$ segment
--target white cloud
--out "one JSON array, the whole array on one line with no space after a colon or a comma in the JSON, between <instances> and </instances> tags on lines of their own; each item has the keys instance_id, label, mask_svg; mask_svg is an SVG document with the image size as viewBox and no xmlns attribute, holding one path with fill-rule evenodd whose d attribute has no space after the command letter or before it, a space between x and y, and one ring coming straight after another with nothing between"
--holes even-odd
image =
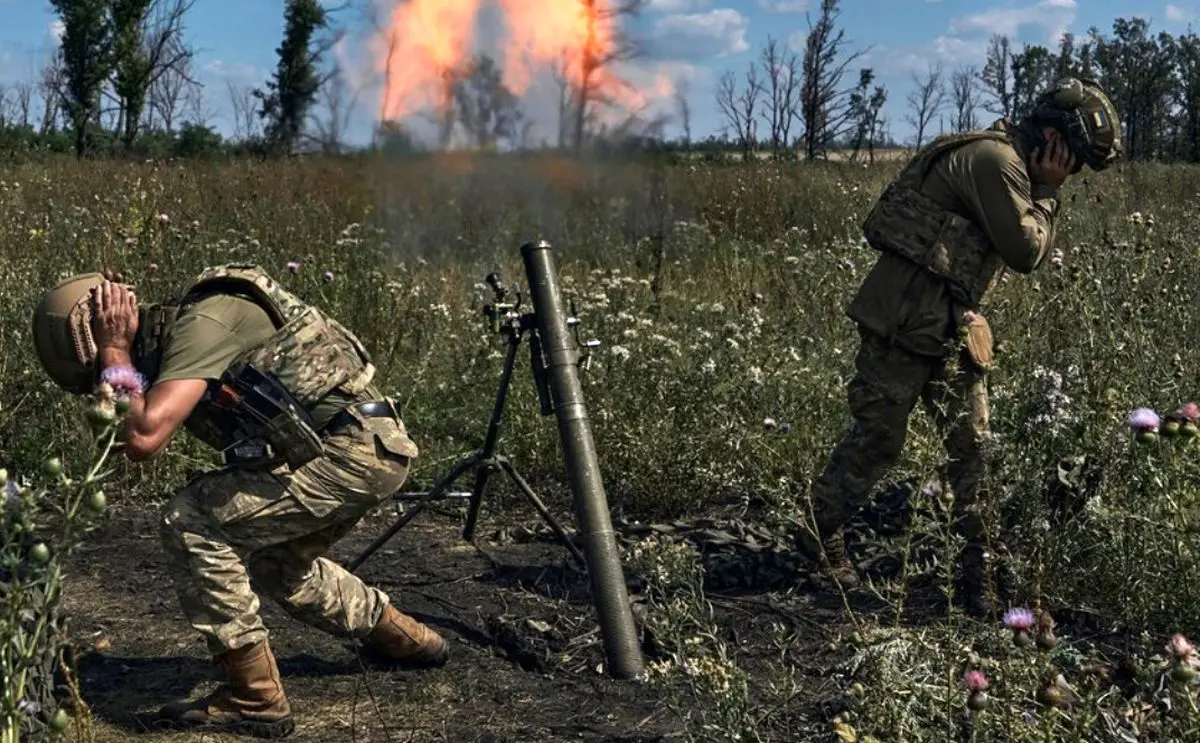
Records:
<instances>
[{"instance_id":1,"label":"white cloud","mask_svg":"<svg viewBox=\"0 0 1200 743\"><path fill-rule=\"evenodd\" d=\"M682 14L667 16L658 20L654 27L653 49L658 57L687 61L694 61L726 56L746 51L750 48L746 36L749 20L738 11L730 8L721 8L702 13Z\"/></svg>"},{"instance_id":2,"label":"white cloud","mask_svg":"<svg viewBox=\"0 0 1200 743\"><path fill-rule=\"evenodd\" d=\"M677 13L690 11L707 8L711 5L711 0L649 0L648 5L649 9L654 11L670 13Z\"/></svg>"},{"instance_id":3,"label":"white cloud","mask_svg":"<svg viewBox=\"0 0 1200 743\"><path fill-rule=\"evenodd\" d=\"M1185 9L1177 5L1171 4L1167 4L1165 10L1165 17L1168 22L1177 23L1185 23L1192 18L1192 13Z\"/></svg>"},{"instance_id":4,"label":"white cloud","mask_svg":"<svg viewBox=\"0 0 1200 743\"><path fill-rule=\"evenodd\" d=\"M228 62L218 59L205 61L202 67L203 72L211 76L230 80L236 83L258 83L265 77L264 73L252 64L244 62Z\"/></svg>"},{"instance_id":5,"label":"white cloud","mask_svg":"<svg viewBox=\"0 0 1200 743\"><path fill-rule=\"evenodd\" d=\"M760 7L773 12L782 13L798 13L806 11L809 6L808 0L759 0Z\"/></svg>"},{"instance_id":6,"label":"white cloud","mask_svg":"<svg viewBox=\"0 0 1200 743\"><path fill-rule=\"evenodd\" d=\"M1034 4L993 8L951 21L951 34L978 33L1007 35L1011 38L1017 37L1022 29L1031 26L1047 30L1046 43L1056 43L1063 32L1067 30L1077 15L1077 0L1042 0Z\"/></svg>"},{"instance_id":7,"label":"white cloud","mask_svg":"<svg viewBox=\"0 0 1200 743\"><path fill-rule=\"evenodd\" d=\"M61 44L63 36L65 33L65 24L60 20L56 19L49 24L49 33L56 41L56 42Z\"/></svg>"},{"instance_id":8,"label":"white cloud","mask_svg":"<svg viewBox=\"0 0 1200 743\"><path fill-rule=\"evenodd\" d=\"M789 49L795 53L800 54L804 53L809 31L805 30L797 30L788 37L787 45Z\"/></svg>"}]
</instances>

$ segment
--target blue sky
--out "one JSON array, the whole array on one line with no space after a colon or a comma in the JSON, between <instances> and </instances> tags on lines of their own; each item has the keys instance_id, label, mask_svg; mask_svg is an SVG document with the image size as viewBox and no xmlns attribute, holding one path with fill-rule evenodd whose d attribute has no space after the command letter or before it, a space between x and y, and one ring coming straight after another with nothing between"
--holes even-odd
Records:
<instances>
[{"instance_id":1,"label":"blue sky","mask_svg":"<svg viewBox=\"0 0 1200 743\"><path fill-rule=\"evenodd\" d=\"M1092 25L1109 32L1113 18L1139 16L1151 21L1153 30L1184 32L1193 17L1200 17L1200 0L1180 0L1174 4L1133 0L843 0L841 23L853 48L873 47L861 63L874 67L881 81L890 87L887 115L893 135L903 139L912 135L904 99L912 88L911 75L939 62L949 70L961 64L981 64L988 35L993 31L1007 33L1018 42L1049 44L1065 29L1081 35ZM651 0L649 9L632 30L647 43L648 56L627 72L630 80L644 79L651 69L687 86L692 112L693 137L702 137L724 126L712 94L718 77L729 68L742 74L769 35L800 49L807 29L805 11L818 4L816 0ZM205 85L204 109L208 122L227 134L233 125L227 82L240 86L262 84L274 66L274 50L282 35L282 0L203 0L195 4L187 19L187 34L199 51L196 62L200 79ZM47 0L0 0L0 84L33 77L55 46L55 16ZM378 107L378 92L369 79L370 66L362 44L351 39L344 52L362 86L361 102L350 125L350 137L361 141ZM857 69L848 72L846 83L857 77Z\"/></svg>"}]
</instances>

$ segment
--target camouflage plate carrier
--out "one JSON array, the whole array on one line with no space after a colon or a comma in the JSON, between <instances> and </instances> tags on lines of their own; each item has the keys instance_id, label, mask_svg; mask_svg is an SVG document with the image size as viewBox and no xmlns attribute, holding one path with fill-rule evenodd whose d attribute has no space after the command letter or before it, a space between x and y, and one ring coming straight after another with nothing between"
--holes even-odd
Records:
<instances>
[{"instance_id":1,"label":"camouflage plate carrier","mask_svg":"<svg viewBox=\"0 0 1200 743\"><path fill-rule=\"evenodd\" d=\"M897 254L918 264L944 280L955 300L976 310L983 297L1004 269L1003 259L994 249L986 233L969 219L946 209L923 194L920 190L934 163L944 154L970 143L989 140L1012 144L1008 132L994 129L944 135L937 138L919 153L886 189L863 223L862 229L867 242L876 250Z\"/></svg>"},{"instance_id":2,"label":"camouflage plate carrier","mask_svg":"<svg viewBox=\"0 0 1200 743\"><path fill-rule=\"evenodd\" d=\"M356 336L333 318L289 292L256 265L232 264L206 269L179 293L179 302L147 315L151 322L160 324L159 343L165 345L171 321L186 307L215 293L239 296L255 302L266 311L277 330L269 339L235 358L219 381L214 382L184 426L188 431L223 454L226 464L241 463L274 464L282 460L295 469L324 453L318 423L312 419L312 410L334 391L353 397L368 389L376 372L369 355Z\"/></svg>"}]
</instances>

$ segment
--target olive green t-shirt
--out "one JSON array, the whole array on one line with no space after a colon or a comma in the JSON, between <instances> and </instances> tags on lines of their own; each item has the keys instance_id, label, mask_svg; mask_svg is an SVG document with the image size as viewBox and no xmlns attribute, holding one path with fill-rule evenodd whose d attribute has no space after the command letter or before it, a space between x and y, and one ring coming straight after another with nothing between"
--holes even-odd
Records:
<instances>
[{"instance_id":1,"label":"olive green t-shirt","mask_svg":"<svg viewBox=\"0 0 1200 743\"><path fill-rule=\"evenodd\" d=\"M244 298L228 295L215 295L203 299L181 312L173 327L170 340L164 350L157 382L179 379L218 379L234 359L245 351L261 343L274 333L275 329L267 312L254 302Z\"/></svg>"},{"instance_id":2,"label":"olive green t-shirt","mask_svg":"<svg viewBox=\"0 0 1200 743\"><path fill-rule=\"evenodd\" d=\"M260 344L274 334L275 328L267 312L252 300L236 296L219 294L207 297L184 309L176 319L169 341L165 347L159 373L154 382L183 379L218 380L233 360L246 351ZM350 396L335 392L326 397L311 413L317 425L322 425L334 414L355 400Z\"/></svg>"}]
</instances>

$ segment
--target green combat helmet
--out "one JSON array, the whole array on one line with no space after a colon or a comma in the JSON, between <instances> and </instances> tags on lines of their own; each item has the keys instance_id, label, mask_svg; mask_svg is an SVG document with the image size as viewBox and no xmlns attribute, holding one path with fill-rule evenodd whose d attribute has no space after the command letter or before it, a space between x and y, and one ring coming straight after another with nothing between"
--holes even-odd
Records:
<instances>
[{"instance_id":1,"label":"green combat helmet","mask_svg":"<svg viewBox=\"0 0 1200 743\"><path fill-rule=\"evenodd\" d=\"M90 292L105 280L101 273L88 273L67 278L45 294L35 309L32 320L33 339L39 361L52 380L62 389L77 394L91 393L96 380L97 348L92 334Z\"/></svg>"},{"instance_id":2,"label":"green combat helmet","mask_svg":"<svg viewBox=\"0 0 1200 743\"><path fill-rule=\"evenodd\" d=\"M1060 79L1037 99L1026 121L1026 129L1040 146L1041 140L1041 127L1048 125L1061 131L1075 157L1075 173L1079 172L1085 164L1097 173L1112 165L1123 153L1121 123L1116 110L1109 97L1094 79L1083 77L1068 77Z\"/></svg>"}]
</instances>

